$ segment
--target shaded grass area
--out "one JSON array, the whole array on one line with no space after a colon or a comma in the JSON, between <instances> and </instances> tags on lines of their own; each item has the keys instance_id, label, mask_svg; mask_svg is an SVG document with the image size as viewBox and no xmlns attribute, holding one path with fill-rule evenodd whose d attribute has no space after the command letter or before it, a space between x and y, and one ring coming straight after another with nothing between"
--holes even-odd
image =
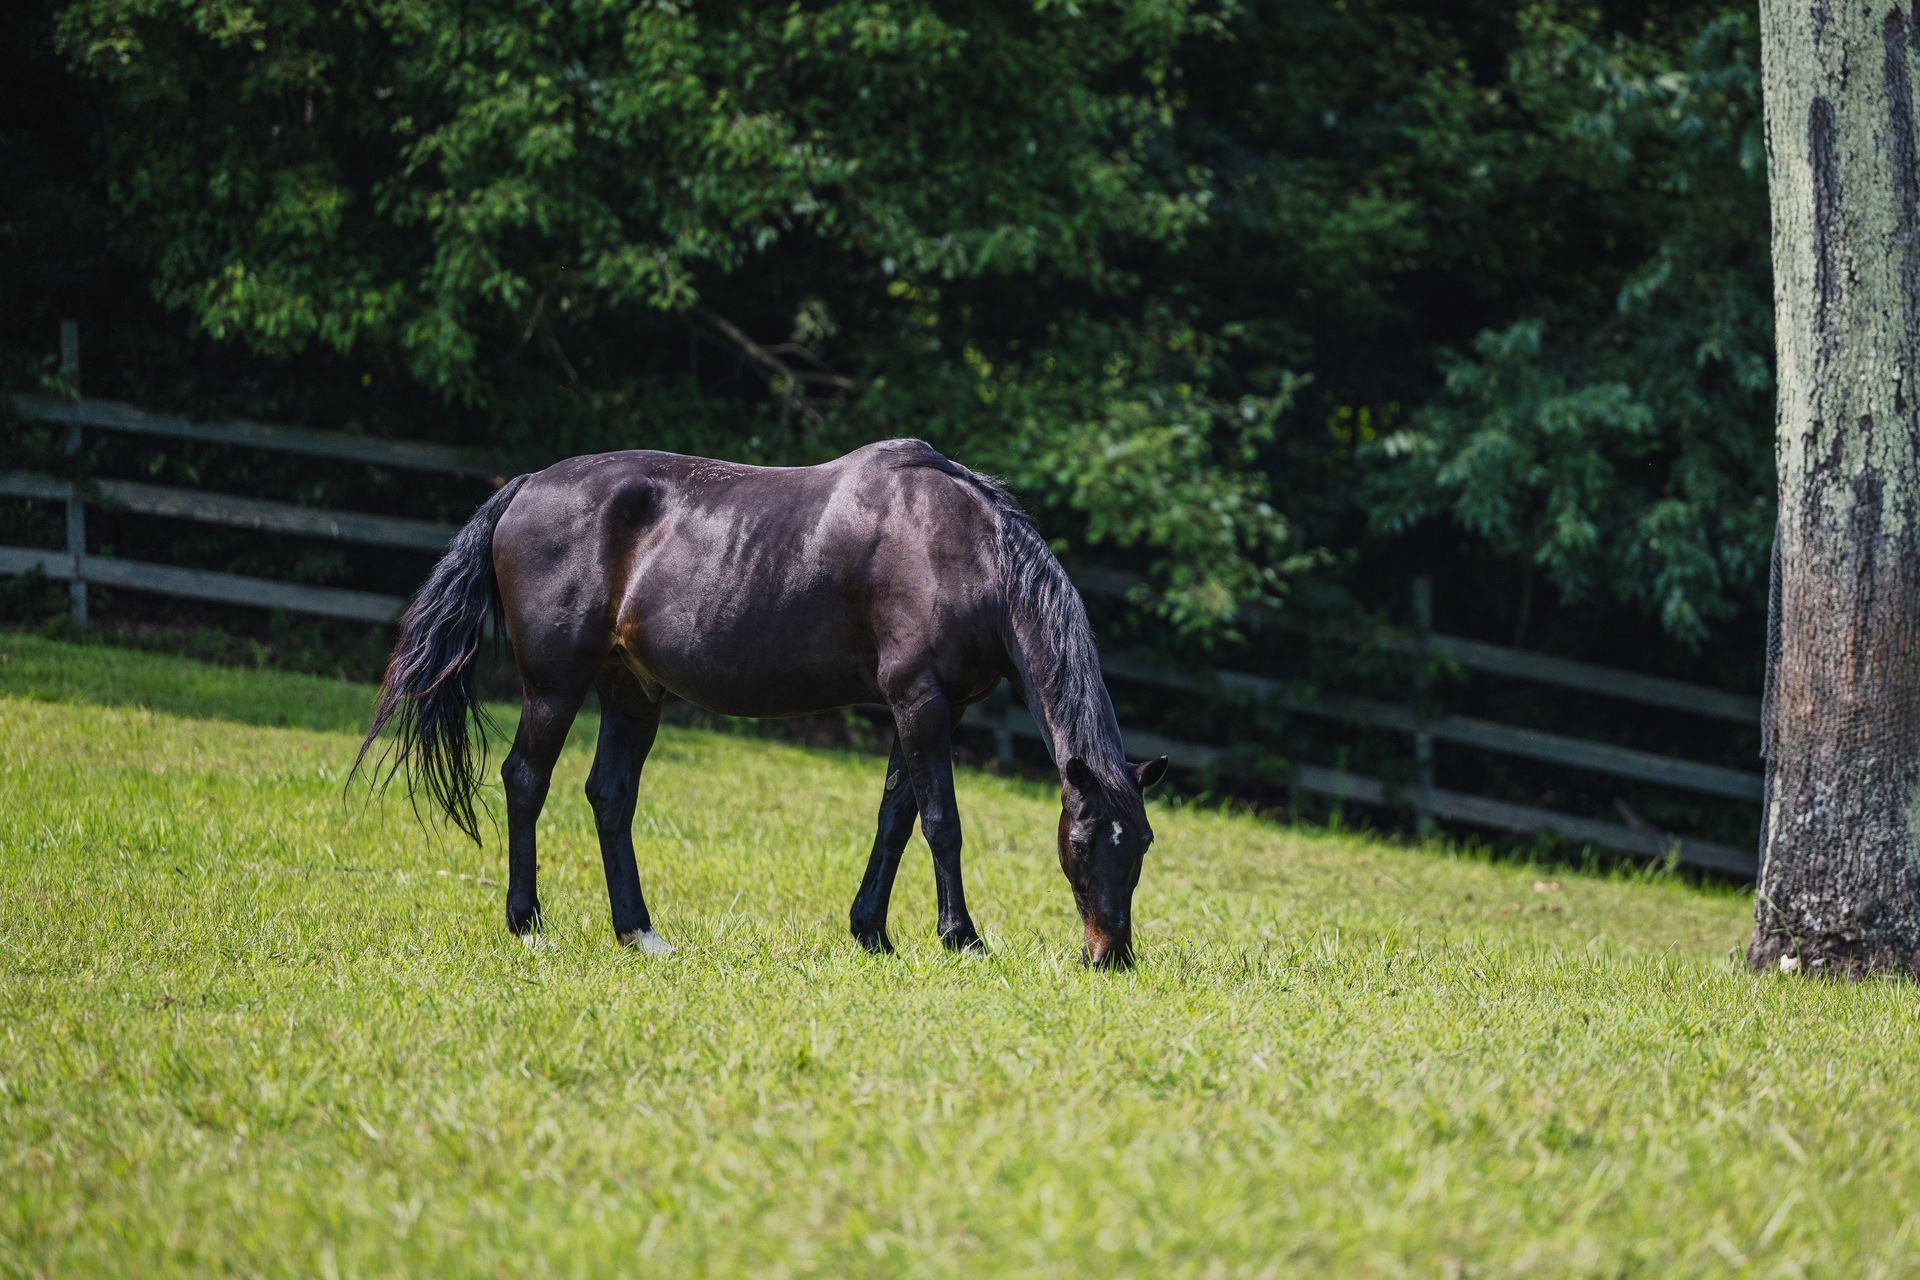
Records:
<instances>
[{"instance_id":1,"label":"shaded grass area","mask_svg":"<svg viewBox=\"0 0 1920 1280\"><path fill-rule=\"evenodd\" d=\"M939 950L925 848L915 841L895 897L895 959L859 954L843 923L870 837L883 762L669 727L648 766L636 828L649 903L679 953L661 961L613 947L583 784L592 725L582 717L542 822L543 893L557 949L530 953L503 933L498 838L483 851L415 826L403 799L342 801L341 783L373 692L368 687L7 635L0 656L0 1273L675 1274L1365 1275L1904 1274L1920 1260L1904 1205L1920 1193L1914 988L1753 979L1735 962L1750 912L1745 896L1656 877L1586 877L1282 828L1199 808L1154 807L1158 834L1137 902L1143 968L1126 976L1083 972L1071 904L1048 844L1057 800L1042 786L970 773L961 779L970 898L993 954L965 960Z\"/></svg>"}]
</instances>

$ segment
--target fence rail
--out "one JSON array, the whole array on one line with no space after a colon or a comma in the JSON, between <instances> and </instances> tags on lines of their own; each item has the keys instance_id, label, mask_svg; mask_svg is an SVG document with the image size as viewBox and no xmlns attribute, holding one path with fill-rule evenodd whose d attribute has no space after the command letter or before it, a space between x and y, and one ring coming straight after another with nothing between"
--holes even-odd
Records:
<instances>
[{"instance_id":1,"label":"fence rail","mask_svg":"<svg viewBox=\"0 0 1920 1280\"><path fill-rule=\"evenodd\" d=\"M1416 781L1405 787L1324 765L1297 764L1285 782L1300 790L1370 805L1405 804L1418 814L1511 832L1543 831L1649 858L1675 856L1684 864L1751 876L1754 855L1723 845L1434 786L1432 744L1442 743L1744 802L1760 800L1762 778L1756 773L1458 714L1427 718L1410 706L1360 697L1302 698L1272 679L1230 670L1171 670L1137 654L1114 653L1103 662L1109 679L1205 695L1223 693L1252 698L1285 711L1409 736L1414 752ZM313 507L128 481L106 479L82 486L38 472L0 473L0 497L63 503L68 517L65 550L0 547L0 574L40 573L71 584L76 623L86 626L86 586L96 584L224 604L263 607L373 623L391 622L406 604L401 597L93 555L87 551L85 524L89 500L149 516L433 553L442 551L456 527L438 522ZM21 394L10 401L24 418L68 426L67 451L78 452L85 429L146 434L474 478L494 478L495 470L449 447L239 421L205 424L112 402ZM1396 653L1436 653L1465 668L1738 723L1757 722L1757 701L1719 690L1434 632L1376 629L1349 638ZM1231 752L1216 746L1133 732L1127 742L1136 753L1170 755L1179 765L1204 768L1229 762ZM989 733L1004 756L1015 738L1038 740L1041 731L1027 713L1004 701L967 727ZM1145 589L1139 578L1103 569L1075 575L1088 594L1132 596ZM1296 619L1272 610L1249 610L1248 628L1302 630ZM63 360L70 385L78 384L78 336L63 328ZM1431 616L1416 583L1415 617Z\"/></svg>"},{"instance_id":2,"label":"fence rail","mask_svg":"<svg viewBox=\"0 0 1920 1280\"><path fill-rule=\"evenodd\" d=\"M1375 806L1387 806L1399 800L1429 815L1517 833L1552 831L1575 841L1608 847L1652 860L1672 856L1689 865L1736 875L1752 875L1754 855L1729 846L1636 829L1538 807L1426 785L1397 791L1381 780L1326 766L1296 764L1291 783L1301 790ZM1151 734L1128 732L1129 752L1145 756L1165 755L1190 767L1208 767L1227 755L1226 749ZM1022 739L1041 740L1043 732L1029 714L1016 706L1004 710L1005 730Z\"/></svg>"},{"instance_id":3,"label":"fence rail","mask_svg":"<svg viewBox=\"0 0 1920 1280\"><path fill-rule=\"evenodd\" d=\"M43 551L6 547L0 549L0 573L17 574L39 571L53 579L116 587L215 603L275 609L357 621L381 623L393 621L407 602L401 597L345 589L304 585L255 577L89 555L76 558L63 551Z\"/></svg>"},{"instance_id":4,"label":"fence rail","mask_svg":"<svg viewBox=\"0 0 1920 1280\"><path fill-rule=\"evenodd\" d=\"M15 411L30 419L73 427L180 438L207 443L256 448L337 460L479 478L498 475L492 467L451 446L356 436L348 433L264 424L242 420L206 424L152 412L119 402L89 399L67 400L45 395L18 393L10 398Z\"/></svg>"},{"instance_id":5,"label":"fence rail","mask_svg":"<svg viewBox=\"0 0 1920 1280\"><path fill-rule=\"evenodd\" d=\"M1201 694L1213 689L1247 695L1299 713L1412 735L1417 733L1441 741L1734 799L1759 801L1762 788L1761 775L1559 734L1458 715L1427 719L1408 707L1369 698L1336 696L1307 699L1296 698L1278 681L1231 671L1215 671L1209 676L1172 672L1125 652L1102 660L1105 675Z\"/></svg>"},{"instance_id":6,"label":"fence rail","mask_svg":"<svg viewBox=\"0 0 1920 1280\"><path fill-rule=\"evenodd\" d=\"M1347 636L1357 643L1391 652L1415 654L1425 651L1435 652L1463 668L1616 698L1748 725L1757 724L1761 710L1755 698L1695 684L1428 631L1420 636L1378 627ZM1076 575L1076 582L1085 593L1128 598L1147 590L1143 578L1122 571L1095 569ZM1305 629L1299 619L1278 611L1256 607L1245 610L1242 621L1251 628L1299 632Z\"/></svg>"},{"instance_id":7,"label":"fence rail","mask_svg":"<svg viewBox=\"0 0 1920 1280\"><path fill-rule=\"evenodd\" d=\"M273 533L309 536L438 553L444 549L458 527L445 523L407 518L326 510L292 504L124 481L100 480L90 487L109 504L134 513L198 521ZM0 495L70 502L84 499L69 482L39 473L0 473Z\"/></svg>"}]
</instances>

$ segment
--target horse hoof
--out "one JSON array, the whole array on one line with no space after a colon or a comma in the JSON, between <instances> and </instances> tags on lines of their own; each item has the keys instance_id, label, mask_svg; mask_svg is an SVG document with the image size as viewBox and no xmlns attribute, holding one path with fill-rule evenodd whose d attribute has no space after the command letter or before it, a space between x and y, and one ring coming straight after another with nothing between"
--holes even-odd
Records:
<instances>
[{"instance_id":1,"label":"horse hoof","mask_svg":"<svg viewBox=\"0 0 1920 1280\"><path fill-rule=\"evenodd\" d=\"M649 928L631 931L619 935L619 941L622 946L650 955L665 955L673 953L675 948L657 933Z\"/></svg>"},{"instance_id":2,"label":"horse hoof","mask_svg":"<svg viewBox=\"0 0 1920 1280\"><path fill-rule=\"evenodd\" d=\"M871 954L894 954L895 948L886 932L882 930L855 933L856 938L864 949Z\"/></svg>"},{"instance_id":3,"label":"horse hoof","mask_svg":"<svg viewBox=\"0 0 1920 1280\"><path fill-rule=\"evenodd\" d=\"M941 934L942 945L950 951L966 954L985 954L986 946L975 930L970 927L966 929Z\"/></svg>"}]
</instances>

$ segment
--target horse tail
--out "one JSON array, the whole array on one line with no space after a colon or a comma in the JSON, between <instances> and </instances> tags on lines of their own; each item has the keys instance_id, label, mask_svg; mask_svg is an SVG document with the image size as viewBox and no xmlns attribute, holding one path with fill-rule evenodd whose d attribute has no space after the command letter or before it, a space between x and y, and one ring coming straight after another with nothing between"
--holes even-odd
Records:
<instances>
[{"instance_id":1,"label":"horse tail","mask_svg":"<svg viewBox=\"0 0 1920 1280\"><path fill-rule=\"evenodd\" d=\"M484 503L455 537L403 614L400 636L386 670L375 714L349 775L349 785L381 733L391 722L397 729L393 743L379 760L387 766L375 785L382 788L402 771L411 801L422 788L459 829L479 844L475 800L484 766L484 744L488 721L474 688L474 665L488 614L500 605L492 553L495 527L528 476L512 478ZM482 746L477 763L469 735L469 720Z\"/></svg>"}]
</instances>

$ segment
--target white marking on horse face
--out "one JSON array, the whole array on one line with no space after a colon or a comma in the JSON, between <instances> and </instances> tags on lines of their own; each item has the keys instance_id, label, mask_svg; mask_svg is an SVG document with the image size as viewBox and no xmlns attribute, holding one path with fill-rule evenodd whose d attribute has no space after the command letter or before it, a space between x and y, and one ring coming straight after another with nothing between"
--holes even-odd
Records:
<instances>
[{"instance_id":1,"label":"white marking on horse face","mask_svg":"<svg viewBox=\"0 0 1920 1280\"><path fill-rule=\"evenodd\" d=\"M652 929L629 931L621 935L619 940L622 945L649 955L665 955L673 953L674 947Z\"/></svg>"},{"instance_id":2,"label":"white marking on horse face","mask_svg":"<svg viewBox=\"0 0 1920 1280\"><path fill-rule=\"evenodd\" d=\"M1118 840L1122 838L1124 833L1122 823L1116 819L1112 824L1111 828L1114 839Z\"/></svg>"}]
</instances>

